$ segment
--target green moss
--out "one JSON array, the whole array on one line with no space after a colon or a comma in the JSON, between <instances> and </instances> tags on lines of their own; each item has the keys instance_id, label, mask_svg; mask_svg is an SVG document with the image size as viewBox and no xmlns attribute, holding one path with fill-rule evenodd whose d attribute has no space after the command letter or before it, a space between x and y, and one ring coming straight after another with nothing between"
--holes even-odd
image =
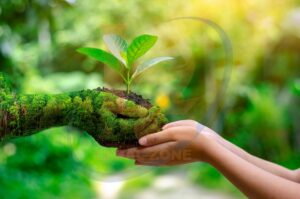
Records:
<instances>
[{"instance_id":1,"label":"green moss","mask_svg":"<svg viewBox=\"0 0 300 199\"><path fill-rule=\"evenodd\" d=\"M125 107L134 108L135 107L135 103L131 101L126 101L125 105L127 106Z\"/></svg>"},{"instance_id":2,"label":"green moss","mask_svg":"<svg viewBox=\"0 0 300 199\"><path fill-rule=\"evenodd\" d=\"M8 80L3 73L0 73L0 98L2 94L7 93L11 93L11 88L10 84Z\"/></svg>"},{"instance_id":3,"label":"green moss","mask_svg":"<svg viewBox=\"0 0 300 199\"><path fill-rule=\"evenodd\" d=\"M76 92L57 94L53 95L49 94L19 95L14 95L11 91L3 76L0 75L0 91L1 95L0 108L0 140L10 139L14 137L26 136L51 127L62 126L68 125L79 128L87 132L91 135L101 144L105 146L123 146L132 145L137 143L137 139L143 135L160 130L161 125L165 123L166 120L163 114L161 114L158 107L153 107L148 110L141 106L135 104L134 102L119 98L111 93L101 92L94 90L85 90Z\"/></svg>"}]
</instances>

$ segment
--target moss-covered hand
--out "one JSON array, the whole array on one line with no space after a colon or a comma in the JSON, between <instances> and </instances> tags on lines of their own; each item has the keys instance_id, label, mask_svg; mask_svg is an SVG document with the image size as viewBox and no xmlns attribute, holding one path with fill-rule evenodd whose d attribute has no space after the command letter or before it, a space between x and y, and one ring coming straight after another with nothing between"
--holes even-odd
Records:
<instances>
[{"instance_id":1,"label":"moss-covered hand","mask_svg":"<svg viewBox=\"0 0 300 199\"><path fill-rule=\"evenodd\" d=\"M1 141L17 137L27 136L48 128L53 127L69 125L87 131L99 143L104 146L125 147L133 146L138 144L138 139L144 135L155 132L160 130L161 126L166 122L166 118L160 111L158 107L154 106L148 109L142 106L136 104L132 101L121 98L111 93L95 90L85 90L74 92L58 94L22 94L18 95L13 93L8 85L3 74L0 73L0 137Z\"/></svg>"}]
</instances>

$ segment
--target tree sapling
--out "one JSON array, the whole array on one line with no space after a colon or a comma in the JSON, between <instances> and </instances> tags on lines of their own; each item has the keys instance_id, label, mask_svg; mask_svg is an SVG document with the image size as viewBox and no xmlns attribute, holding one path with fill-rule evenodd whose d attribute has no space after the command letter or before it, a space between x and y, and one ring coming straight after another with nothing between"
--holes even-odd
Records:
<instances>
[{"instance_id":1,"label":"tree sapling","mask_svg":"<svg viewBox=\"0 0 300 199\"><path fill-rule=\"evenodd\" d=\"M135 67L137 60L153 47L157 40L157 36L149 35L145 34L137 37L136 36L129 46L126 41L121 37L115 34L110 34L102 36L107 47L111 53L105 51L101 49L93 48L88 48L86 47L77 49L78 52L84 54L97 60L105 64L110 67L118 73L124 81L126 85L126 93L129 94L131 86L132 81L139 75L149 68L163 61L174 59L171 57L159 57L153 58L140 64Z\"/></svg>"}]
</instances>

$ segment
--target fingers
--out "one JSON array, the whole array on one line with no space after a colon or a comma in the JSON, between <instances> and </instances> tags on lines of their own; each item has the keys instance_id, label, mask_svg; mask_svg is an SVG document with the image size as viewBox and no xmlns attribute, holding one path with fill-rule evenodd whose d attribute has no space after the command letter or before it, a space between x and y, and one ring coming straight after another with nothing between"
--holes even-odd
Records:
<instances>
[{"instance_id":1,"label":"fingers","mask_svg":"<svg viewBox=\"0 0 300 199\"><path fill-rule=\"evenodd\" d=\"M139 143L143 147L137 147L124 150L118 150L117 155L135 160L137 165L146 165L150 166L165 165L167 166L170 165L186 163L198 160L200 156L198 154L199 150L201 153L202 147L199 143L200 140L203 143L207 143L203 134L198 131L197 126L198 122L193 126L175 126L156 133L147 135L139 139Z\"/></svg>"},{"instance_id":2,"label":"fingers","mask_svg":"<svg viewBox=\"0 0 300 199\"><path fill-rule=\"evenodd\" d=\"M150 166L168 166L181 165L191 163L195 161L196 160L191 159L189 160L181 161L176 160L166 161L135 161L135 165Z\"/></svg>"},{"instance_id":3,"label":"fingers","mask_svg":"<svg viewBox=\"0 0 300 199\"><path fill-rule=\"evenodd\" d=\"M183 126L196 127L197 131L200 132L205 128L205 126L201 124L196 121L192 120L179 120L181 121L177 121L169 123L162 127L162 129L166 130L167 129L175 127Z\"/></svg>"},{"instance_id":4,"label":"fingers","mask_svg":"<svg viewBox=\"0 0 300 199\"><path fill-rule=\"evenodd\" d=\"M197 135L197 131L196 131L195 127L183 126L176 126L178 127L169 128L160 132L147 135L139 139L139 144L143 146L151 146L161 144L167 142L173 141L184 140L186 141L194 139Z\"/></svg>"},{"instance_id":5,"label":"fingers","mask_svg":"<svg viewBox=\"0 0 300 199\"><path fill-rule=\"evenodd\" d=\"M157 145L144 148L138 148L136 147L128 149L122 150L118 149L117 151L117 155L120 156L128 158L133 159L139 162L144 162L156 164L158 165L167 163L166 162L166 160L170 159L171 156L177 143L174 142L168 142L166 143Z\"/></svg>"},{"instance_id":6,"label":"fingers","mask_svg":"<svg viewBox=\"0 0 300 199\"><path fill-rule=\"evenodd\" d=\"M178 148L178 143L174 142L169 142L161 144L144 148L133 148L125 150L118 150L117 155L135 160L135 164L137 165L156 166L169 166L179 164L183 164L195 161L195 159L191 153L189 149L183 148Z\"/></svg>"},{"instance_id":7,"label":"fingers","mask_svg":"<svg viewBox=\"0 0 300 199\"><path fill-rule=\"evenodd\" d=\"M196 126L197 124L197 122L193 120L182 120L173 122L167 124L162 127L163 130L174 127L181 126Z\"/></svg>"},{"instance_id":8,"label":"fingers","mask_svg":"<svg viewBox=\"0 0 300 199\"><path fill-rule=\"evenodd\" d=\"M171 141L175 141L174 137L172 135L171 131L161 131L159 132L147 135L139 139L139 144L143 146L151 146L167 142Z\"/></svg>"},{"instance_id":9,"label":"fingers","mask_svg":"<svg viewBox=\"0 0 300 199\"><path fill-rule=\"evenodd\" d=\"M136 156L136 152L137 154L138 148L136 147L131 147L133 148L125 149L117 149L116 154L118 156L126 157L132 159L134 159Z\"/></svg>"}]
</instances>

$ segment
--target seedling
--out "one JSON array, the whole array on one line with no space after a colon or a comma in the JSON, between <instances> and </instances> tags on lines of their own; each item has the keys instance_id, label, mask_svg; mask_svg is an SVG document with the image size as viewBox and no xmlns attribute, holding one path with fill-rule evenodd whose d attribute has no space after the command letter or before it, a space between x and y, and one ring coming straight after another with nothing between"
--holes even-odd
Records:
<instances>
[{"instance_id":1,"label":"seedling","mask_svg":"<svg viewBox=\"0 0 300 199\"><path fill-rule=\"evenodd\" d=\"M105 64L117 72L121 76L124 81L126 85L127 94L129 94L132 82L135 78L146 70L155 65L163 61L174 59L171 57L159 57L153 58L140 64L136 66L136 61L148 51L153 47L157 40L157 36L149 35L146 34L136 37L129 46L126 41L121 37L115 34L103 35L103 39L110 53L105 51L101 49L93 48L88 48L86 47L77 49L77 52L84 54L97 60Z\"/></svg>"}]
</instances>

